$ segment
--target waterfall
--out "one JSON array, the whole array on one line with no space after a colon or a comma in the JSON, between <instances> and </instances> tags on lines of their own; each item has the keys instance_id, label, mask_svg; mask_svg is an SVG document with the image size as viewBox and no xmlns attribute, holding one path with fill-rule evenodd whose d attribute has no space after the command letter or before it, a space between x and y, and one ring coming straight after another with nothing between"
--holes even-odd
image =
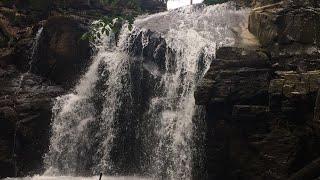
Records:
<instances>
[{"instance_id":1,"label":"waterfall","mask_svg":"<svg viewBox=\"0 0 320 180\"><path fill-rule=\"evenodd\" d=\"M147 145L154 144L156 148L151 158L150 165L153 169L153 174L166 179L190 179L192 176L192 166L194 153L200 154L194 150L198 145L193 141L196 128L194 120L201 123L201 119L194 119L195 116L199 117L201 113L201 108L195 106L195 101L193 95L196 83L203 77L215 55L215 51L217 47L233 45L235 43L234 34L230 29L246 22L246 18L245 11L236 11L231 4L224 4L215 6L205 7L201 5L175 10L138 19L135 24L140 29L145 30L149 30L160 33L164 37L167 47L164 70L156 87L157 95L151 98L147 113L147 119L152 119L150 123L155 123L154 131L156 138ZM148 46L149 40L147 36L143 42L145 42L144 46Z\"/></svg>"},{"instance_id":2,"label":"waterfall","mask_svg":"<svg viewBox=\"0 0 320 180\"><path fill-rule=\"evenodd\" d=\"M58 97L53 108L52 131L49 150L44 159L47 170L45 174L53 176L80 176L96 175L102 172L109 175L135 175L166 179L192 179L195 161L200 160L201 140L198 130L202 125L203 110L195 105L194 94L196 83L203 77L215 55L215 48L234 44L236 40L232 28L246 22L247 14L246 10L236 10L232 4L227 3L222 5L208 6L198 5L138 18L134 24L134 28L131 32L124 26L118 41L118 46L110 45L111 40L109 36L103 34L94 44L96 54L90 67L70 94Z\"/></svg>"},{"instance_id":3,"label":"waterfall","mask_svg":"<svg viewBox=\"0 0 320 180\"><path fill-rule=\"evenodd\" d=\"M50 169L46 172L49 174L55 173L70 174L77 174L92 168L109 169L112 167L109 155L115 134L114 121L117 115L117 111L121 104L120 97L127 91L126 82L121 82L122 78L126 75L129 64L128 54L124 53L126 32L123 32L120 38L118 47L114 48L110 47L111 40L109 36L104 35L94 43L97 53L94 58L94 60L88 71L82 78L79 83L75 88L73 93L58 97L53 108L54 117L52 127L52 135L50 148L48 154L46 154L45 162ZM100 79L106 81L99 84ZM97 89L99 85L101 89Z\"/></svg>"}]
</instances>

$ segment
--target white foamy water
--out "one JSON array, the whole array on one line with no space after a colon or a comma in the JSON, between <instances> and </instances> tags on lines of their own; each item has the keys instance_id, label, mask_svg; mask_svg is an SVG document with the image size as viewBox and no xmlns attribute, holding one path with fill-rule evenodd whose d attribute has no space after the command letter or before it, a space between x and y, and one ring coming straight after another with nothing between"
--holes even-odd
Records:
<instances>
[{"instance_id":1,"label":"white foamy water","mask_svg":"<svg viewBox=\"0 0 320 180\"><path fill-rule=\"evenodd\" d=\"M192 179L192 166L194 153L200 153L193 150L200 146L193 141L196 127L194 122L195 118L201 111L195 104L194 93L196 84L199 79L203 77L209 66L217 48L223 46L231 46L236 42L232 28L237 27L247 22L247 10L238 11L230 4L219 5L206 7L201 5L183 8L172 11L165 12L137 19L135 23L136 27L145 31L150 30L154 32L158 32L166 41L167 45L167 50L173 50L177 53L172 54L167 52L165 66L165 70L158 85L158 95L152 98L149 105L147 116L155 121L156 127L154 130L158 141L154 143L156 147L153 155L150 161L150 166L153 172L159 177L171 179ZM144 44L147 46L149 41L147 36Z\"/></svg>"},{"instance_id":2,"label":"white foamy water","mask_svg":"<svg viewBox=\"0 0 320 180\"><path fill-rule=\"evenodd\" d=\"M108 175L137 175L159 179L192 179L193 165L202 153L198 151L202 143L201 138L196 137L199 124L203 119L201 107L195 105L194 93L197 82L203 77L215 55L216 47L233 45L235 41L235 36L231 29L237 27L246 22L247 11L237 11L230 3L208 7L197 5L139 18L135 21L133 32L124 27L119 40L118 47L110 46L110 38L104 34L95 44L97 52L89 69L71 93L57 98L53 109L52 130L49 151L44 158L46 169L45 176L33 177L34 178L44 178L50 176L69 176L94 175L102 172ZM151 38L164 39L165 43L151 49L155 40ZM133 46L138 49L141 54L134 54L127 52ZM156 55L163 53L157 60Z\"/></svg>"},{"instance_id":3,"label":"white foamy water","mask_svg":"<svg viewBox=\"0 0 320 180\"><path fill-rule=\"evenodd\" d=\"M18 88L17 92L18 94L22 87L23 89L23 84L25 77L26 76L30 74L32 70L35 59L36 60L35 56L38 49L39 43L39 41L41 37L43 31L43 27L40 27L37 32L35 37L34 38L31 48L31 52L29 56L28 68L27 72L24 73L20 76L19 85L18 84L19 90Z\"/></svg>"},{"instance_id":4,"label":"white foamy water","mask_svg":"<svg viewBox=\"0 0 320 180\"><path fill-rule=\"evenodd\" d=\"M94 58L93 62L88 71L82 78L72 93L58 97L53 108L54 117L52 125L52 135L49 150L45 157L45 163L47 167L45 174L52 175L59 175L70 174L74 175L88 171L97 174L100 172L107 172L112 166L109 155L112 145L115 132L113 123L114 123L116 112L120 104L119 98L126 89L126 84L120 83L121 79L127 72L128 58L127 54L123 52L125 45L120 43L118 47L110 47L111 40L109 36L104 35L94 43L97 53ZM97 81L106 74L108 74L108 78L104 84L108 87L103 91L96 92ZM101 93L103 99L102 106L103 110L98 114L94 101L96 93ZM128 31L122 33L122 38L118 41L125 42ZM106 64L106 69L99 73L99 65ZM94 133L90 128L95 126ZM92 145L93 143L97 143L95 148ZM124 30L128 30L126 27Z\"/></svg>"}]
</instances>

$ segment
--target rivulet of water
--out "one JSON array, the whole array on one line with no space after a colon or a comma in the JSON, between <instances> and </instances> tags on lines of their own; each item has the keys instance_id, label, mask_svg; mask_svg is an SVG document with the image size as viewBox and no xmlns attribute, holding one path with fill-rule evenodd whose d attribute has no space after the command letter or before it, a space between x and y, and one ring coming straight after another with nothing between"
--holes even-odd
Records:
<instances>
[{"instance_id":1,"label":"rivulet of water","mask_svg":"<svg viewBox=\"0 0 320 180\"><path fill-rule=\"evenodd\" d=\"M39 41L41 37L43 31L43 27L40 27L37 32L35 36L30 50L31 50L30 52L28 66L28 70L20 76L19 84L17 92L19 92L23 87L23 83L26 75L27 76L32 71L33 65L36 59L35 56L38 49L39 43Z\"/></svg>"},{"instance_id":2,"label":"rivulet of water","mask_svg":"<svg viewBox=\"0 0 320 180\"><path fill-rule=\"evenodd\" d=\"M35 55L38 48L39 42L43 29L43 27L40 27L35 36L31 47L31 52L29 56L29 61L28 65L29 65L27 72L23 73L20 77L18 83L18 88L15 93L16 95L20 92L23 85L24 80L26 75L27 75L31 72L33 64L33 63L35 60ZM17 175L17 171L18 171L17 167L16 156L16 141L17 131L20 125L20 121L17 121L15 125L15 128L13 138L13 150L12 154L13 156L12 158L14 162L14 168L15 168L14 172L16 172L13 174Z\"/></svg>"}]
</instances>

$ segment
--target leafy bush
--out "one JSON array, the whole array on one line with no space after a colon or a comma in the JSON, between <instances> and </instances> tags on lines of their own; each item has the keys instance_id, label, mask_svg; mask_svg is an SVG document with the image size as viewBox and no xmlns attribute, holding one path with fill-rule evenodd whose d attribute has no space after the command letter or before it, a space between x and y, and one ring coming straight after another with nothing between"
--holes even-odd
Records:
<instances>
[{"instance_id":1,"label":"leafy bush","mask_svg":"<svg viewBox=\"0 0 320 180\"><path fill-rule=\"evenodd\" d=\"M104 34L109 35L111 32L114 33L116 39L117 39L121 30L122 26L124 23L128 23L128 27L130 31L131 30L134 19L133 17L124 17L120 16L118 17L104 17L95 23L93 25L92 29L88 32L84 34L83 35L81 38L83 40L87 39L93 41L100 37Z\"/></svg>"}]
</instances>

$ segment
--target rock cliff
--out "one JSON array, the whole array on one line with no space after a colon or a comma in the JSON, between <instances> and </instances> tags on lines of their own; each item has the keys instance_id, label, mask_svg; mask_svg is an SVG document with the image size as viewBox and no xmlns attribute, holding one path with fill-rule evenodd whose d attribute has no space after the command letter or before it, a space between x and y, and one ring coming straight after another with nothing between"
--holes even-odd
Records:
<instances>
[{"instance_id":1,"label":"rock cliff","mask_svg":"<svg viewBox=\"0 0 320 180\"><path fill-rule=\"evenodd\" d=\"M228 47L220 48L217 52L216 58L202 81L198 86L195 96L197 104L204 105L207 110L207 123L206 164L209 179L244 179L248 180L271 179L315 179L320 176L320 167L317 163L320 145L319 138L319 84L319 60L320 56L319 45L319 10L317 1L271 1L250 1L241 1L240 3L253 6L266 5L252 10L249 19L249 31L259 39L261 46L255 49L250 48Z\"/></svg>"}]
</instances>

